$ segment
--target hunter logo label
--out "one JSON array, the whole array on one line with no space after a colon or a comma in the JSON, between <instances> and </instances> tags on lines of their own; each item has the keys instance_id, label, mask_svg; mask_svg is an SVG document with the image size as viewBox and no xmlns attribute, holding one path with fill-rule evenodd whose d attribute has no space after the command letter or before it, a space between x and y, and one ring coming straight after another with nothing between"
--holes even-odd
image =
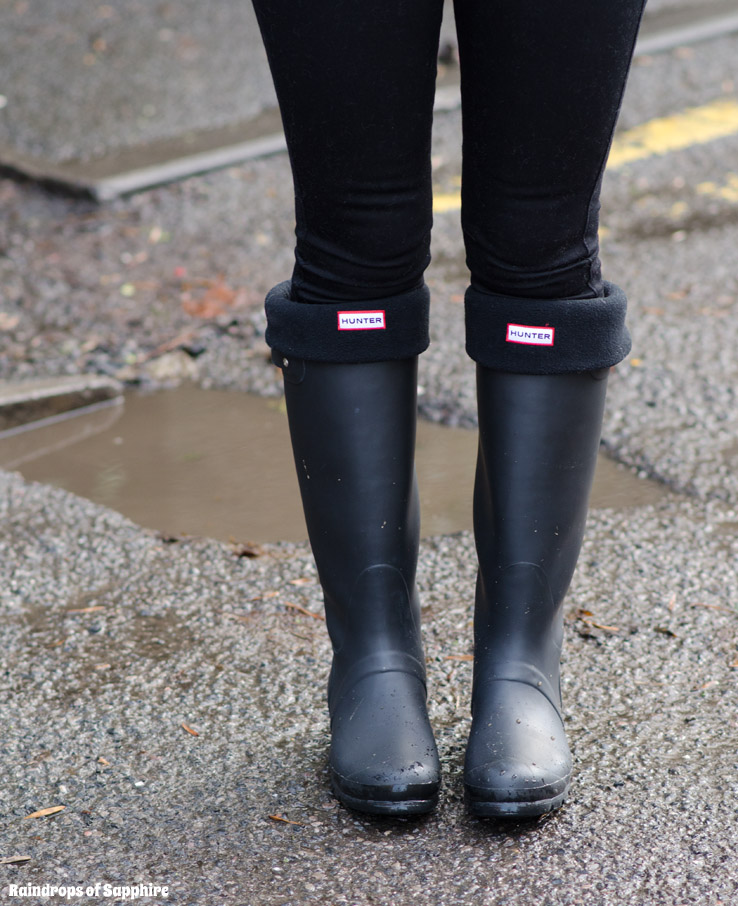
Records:
<instances>
[{"instance_id":1,"label":"hunter logo label","mask_svg":"<svg viewBox=\"0 0 738 906\"><path fill-rule=\"evenodd\" d=\"M507 332L506 341L512 343L517 343L526 345L547 346L554 346L554 340L555 328L551 327L535 327L509 323L507 326Z\"/></svg>"},{"instance_id":2,"label":"hunter logo label","mask_svg":"<svg viewBox=\"0 0 738 906\"><path fill-rule=\"evenodd\" d=\"M338 330L367 330L386 329L385 316L385 310L379 310L377 311L350 311L338 312Z\"/></svg>"}]
</instances>

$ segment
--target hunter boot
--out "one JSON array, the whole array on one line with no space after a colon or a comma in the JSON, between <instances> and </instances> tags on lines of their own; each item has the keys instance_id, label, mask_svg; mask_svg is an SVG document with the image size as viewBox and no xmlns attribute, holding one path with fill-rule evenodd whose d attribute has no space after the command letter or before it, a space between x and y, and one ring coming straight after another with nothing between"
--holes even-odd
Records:
<instances>
[{"instance_id":1,"label":"hunter boot","mask_svg":"<svg viewBox=\"0 0 738 906\"><path fill-rule=\"evenodd\" d=\"M471 813L484 817L533 817L561 806L571 783L572 761L562 722L559 665L563 633L563 603L580 551L599 442L608 370L570 374L536 375L500 373L478 365L479 450L474 499L474 525L479 564L474 621L475 648L471 730L465 762L465 788Z\"/></svg>"},{"instance_id":2,"label":"hunter boot","mask_svg":"<svg viewBox=\"0 0 738 906\"><path fill-rule=\"evenodd\" d=\"M316 363L273 353L274 360L283 370L289 426L308 531L324 596L327 627L334 651L328 691L331 726L330 769L333 792L345 806L370 814L408 816L429 812L437 802L440 783L440 764L426 706L425 662L420 633L420 612L415 582L419 537L419 512L414 465L417 359L357 364Z\"/></svg>"}]
</instances>

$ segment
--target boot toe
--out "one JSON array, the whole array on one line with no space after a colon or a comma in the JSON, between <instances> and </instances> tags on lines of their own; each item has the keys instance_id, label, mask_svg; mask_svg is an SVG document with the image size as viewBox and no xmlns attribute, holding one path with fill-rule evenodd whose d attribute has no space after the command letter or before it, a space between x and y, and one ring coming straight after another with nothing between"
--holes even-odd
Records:
<instances>
[{"instance_id":1,"label":"boot toe","mask_svg":"<svg viewBox=\"0 0 738 906\"><path fill-rule=\"evenodd\" d=\"M558 808L564 801L571 782L571 771L558 764L523 763L499 759L485 764L467 772L465 778L467 798L471 812L482 817L535 817Z\"/></svg>"},{"instance_id":2,"label":"boot toe","mask_svg":"<svg viewBox=\"0 0 738 906\"><path fill-rule=\"evenodd\" d=\"M402 768L388 769L384 766L356 771L352 777L345 777L335 768L331 767L331 784L336 797L346 806L369 814L407 816L427 813L437 805L440 783L440 776L434 765L417 762Z\"/></svg>"},{"instance_id":3,"label":"boot toe","mask_svg":"<svg viewBox=\"0 0 738 906\"><path fill-rule=\"evenodd\" d=\"M337 798L348 807L371 814L400 815L422 814L431 810L436 805L440 786L440 764L433 734L427 715L424 687L414 676L390 673L372 677L361 682L340 702L333 715L330 760L332 785Z\"/></svg>"},{"instance_id":4,"label":"boot toe","mask_svg":"<svg viewBox=\"0 0 738 906\"><path fill-rule=\"evenodd\" d=\"M465 786L470 809L474 814L492 817L533 817L555 809L563 803L571 782L572 760L560 716L549 700L536 689L521 683L499 681L491 684L476 704L465 764Z\"/></svg>"}]
</instances>

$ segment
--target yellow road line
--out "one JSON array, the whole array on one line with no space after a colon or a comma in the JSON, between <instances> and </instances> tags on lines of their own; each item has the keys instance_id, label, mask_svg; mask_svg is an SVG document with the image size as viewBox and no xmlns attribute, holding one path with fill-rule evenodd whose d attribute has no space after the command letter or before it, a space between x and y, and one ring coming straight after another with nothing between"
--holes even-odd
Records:
<instances>
[{"instance_id":1,"label":"yellow road line","mask_svg":"<svg viewBox=\"0 0 738 906\"><path fill-rule=\"evenodd\" d=\"M461 193L459 191L451 193L434 193L433 200L433 213L442 213L450 211L460 210L461 206Z\"/></svg>"},{"instance_id":2,"label":"yellow road line","mask_svg":"<svg viewBox=\"0 0 738 906\"><path fill-rule=\"evenodd\" d=\"M719 99L702 106L691 108L670 116L655 119L626 131L615 138L608 161L608 169L614 170L633 162L703 144L738 133L738 102L731 99ZM461 205L460 192L434 194L433 211L437 213L459 210Z\"/></svg>"},{"instance_id":3,"label":"yellow road line","mask_svg":"<svg viewBox=\"0 0 738 906\"><path fill-rule=\"evenodd\" d=\"M738 203L738 174L728 173L726 182L722 185L712 182L703 182L697 186L697 192L704 195L728 201L732 203Z\"/></svg>"},{"instance_id":4,"label":"yellow road line","mask_svg":"<svg viewBox=\"0 0 738 906\"><path fill-rule=\"evenodd\" d=\"M677 114L652 120L625 132L614 141L608 163L609 169L616 169L632 162L706 143L735 134L738 130L738 103L731 99L720 99L700 107L690 108Z\"/></svg>"}]
</instances>

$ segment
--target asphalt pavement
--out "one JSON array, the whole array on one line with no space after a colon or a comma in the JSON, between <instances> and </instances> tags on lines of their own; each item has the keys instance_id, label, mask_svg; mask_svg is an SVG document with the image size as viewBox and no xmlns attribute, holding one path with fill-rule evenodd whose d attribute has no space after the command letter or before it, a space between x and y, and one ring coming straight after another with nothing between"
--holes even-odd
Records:
<instances>
[{"instance_id":1,"label":"asphalt pavement","mask_svg":"<svg viewBox=\"0 0 738 906\"><path fill-rule=\"evenodd\" d=\"M521 904L635 906L738 903L738 574L738 404L738 124L733 123L737 37L728 36L637 59L633 70L611 167L603 190L604 273L628 292L633 352L612 374L602 443L613 457L676 491L657 505L592 512L582 557L568 599L563 694L577 774L568 803L555 815L531 823L503 824L472 819L464 808L461 779L469 700L474 549L467 532L423 541L419 572L432 711L446 777L439 809L423 821L389 821L362 817L340 808L327 791L325 689L329 651L315 571L306 545L223 544L206 538L164 538L82 498L0 472L0 608L3 624L0 664L0 895L9 902L48 903L42 885L62 887L69 902L206 904ZM289 274L292 243L292 193L286 156L279 154L100 204L5 175L0 181L0 379L14 380L86 373L109 376L145 390L194 379L203 386L279 395L279 376L267 360L261 299L268 288ZM421 361L421 414L449 424L474 425L474 371L463 351L463 293L467 278L454 199L460 174L459 111L437 114L434 154L438 204L434 234L432 345ZM24 95L44 125L57 98L65 119L53 141L46 127L16 135L7 116L20 116L17 53L2 53L0 144L14 139L32 149L101 148L112 110L103 104L96 135L69 129L70 106L58 85L76 86L76 65L92 72L113 42L103 29L120 7L97 6L101 43L86 50L67 21L21 1L3 6L2 17L28 16L26 37L59 49L57 92ZM134 4L143 48L174 45L179 66L191 55L197 4ZM223 76L262 58L234 24L242 9L225 3L213 12L226 54L212 68ZM74 90L81 124L94 104L88 83ZM148 74L141 87L141 102L162 108ZM190 99L204 89L171 84L171 67L160 81ZM162 118L175 117L178 109L167 93ZM245 97L238 117L260 108ZM77 51L99 56L80 64Z\"/></svg>"}]
</instances>

